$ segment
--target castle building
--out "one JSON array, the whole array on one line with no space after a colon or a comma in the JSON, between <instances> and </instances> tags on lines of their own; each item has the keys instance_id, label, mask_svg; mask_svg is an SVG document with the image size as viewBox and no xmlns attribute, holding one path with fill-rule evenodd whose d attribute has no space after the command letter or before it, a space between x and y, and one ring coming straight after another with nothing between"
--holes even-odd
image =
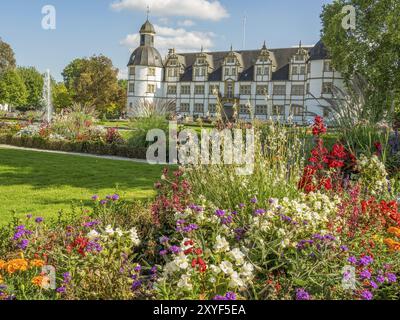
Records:
<instances>
[{"instance_id":1,"label":"castle building","mask_svg":"<svg viewBox=\"0 0 400 320\"><path fill-rule=\"evenodd\" d=\"M138 114L138 109L143 101L150 102L161 99L175 104L177 113L196 117L213 116L217 113L217 100L221 102L227 116L233 115L235 108L240 118L250 118L250 112L260 119L278 118L283 119L289 118L298 123L305 123L313 119L315 115L328 116L325 106L329 105L328 101L333 98L332 91L334 86L342 88L344 84L341 74L332 68L329 54L321 41L313 47L303 47L300 42L298 47L274 49L267 48L265 42L261 49L237 51L231 47L229 51L219 52L178 53L171 48L164 61L154 45L155 27L147 20L140 29L140 46L132 53L128 66L128 113L133 115Z\"/></svg>"}]
</instances>

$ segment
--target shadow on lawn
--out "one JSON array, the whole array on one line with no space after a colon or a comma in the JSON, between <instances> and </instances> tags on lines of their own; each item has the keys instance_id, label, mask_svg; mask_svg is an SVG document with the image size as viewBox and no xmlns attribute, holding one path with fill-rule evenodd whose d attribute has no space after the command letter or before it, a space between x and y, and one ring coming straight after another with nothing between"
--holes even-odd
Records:
<instances>
[{"instance_id":1,"label":"shadow on lawn","mask_svg":"<svg viewBox=\"0 0 400 320\"><path fill-rule=\"evenodd\" d=\"M94 192L103 189L111 189L117 187L124 190L133 190L137 189L140 192L153 190L153 184L161 177L162 166L153 166L146 164L75 156L54 154L18 150L0 149L0 186L10 186L27 185L38 189L63 187L67 186L75 188L81 188L90 190Z\"/></svg>"}]
</instances>

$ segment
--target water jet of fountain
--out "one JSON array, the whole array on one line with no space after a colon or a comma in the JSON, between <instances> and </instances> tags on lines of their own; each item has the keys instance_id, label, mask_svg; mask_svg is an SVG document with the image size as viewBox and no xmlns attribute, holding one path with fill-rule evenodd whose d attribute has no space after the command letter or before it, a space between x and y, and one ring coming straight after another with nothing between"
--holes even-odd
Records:
<instances>
[{"instance_id":1,"label":"water jet of fountain","mask_svg":"<svg viewBox=\"0 0 400 320\"><path fill-rule=\"evenodd\" d=\"M51 81L50 70L46 70L46 72L44 76L43 95L42 96L44 108L43 121L47 121L47 123L50 123L52 119L53 113L52 99L51 92Z\"/></svg>"}]
</instances>

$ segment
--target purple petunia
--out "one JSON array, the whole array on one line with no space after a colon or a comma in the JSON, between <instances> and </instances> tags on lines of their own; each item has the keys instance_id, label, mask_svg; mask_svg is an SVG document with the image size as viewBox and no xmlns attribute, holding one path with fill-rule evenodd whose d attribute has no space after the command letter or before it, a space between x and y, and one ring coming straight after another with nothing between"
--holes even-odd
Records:
<instances>
[{"instance_id":1,"label":"purple petunia","mask_svg":"<svg viewBox=\"0 0 400 320\"><path fill-rule=\"evenodd\" d=\"M261 216L265 214L267 212L263 209L256 209L254 214L256 215L254 216Z\"/></svg>"},{"instance_id":2,"label":"purple petunia","mask_svg":"<svg viewBox=\"0 0 400 320\"><path fill-rule=\"evenodd\" d=\"M141 265L139 263L134 269L135 272L140 272L142 269Z\"/></svg>"},{"instance_id":3,"label":"purple petunia","mask_svg":"<svg viewBox=\"0 0 400 320\"><path fill-rule=\"evenodd\" d=\"M170 252L175 253L173 254L178 254L181 250L182 249L178 246L174 245L175 246L172 246L169 248Z\"/></svg>"},{"instance_id":4,"label":"purple petunia","mask_svg":"<svg viewBox=\"0 0 400 320\"><path fill-rule=\"evenodd\" d=\"M363 270L360 274L360 276L362 280L371 279L371 275L372 276L369 270Z\"/></svg>"},{"instance_id":5,"label":"purple petunia","mask_svg":"<svg viewBox=\"0 0 400 320\"><path fill-rule=\"evenodd\" d=\"M357 257L352 256L350 257L349 257L347 261L352 264L355 264L359 261L355 258Z\"/></svg>"},{"instance_id":6,"label":"purple petunia","mask_svg":"<svg viewBox=\"0 0 400 320\"><path fill-rule=\"evenodd\" d=\"M216 216L221 218L221 217L225 216L226 212L223 210L219 209L215 211L215 214Z\"/></svg>"},{"instance_id":7,"label":"purple petunia","mask_svg":"<svg viewBox=\"0 0 400 320\"><path fill-rule=\"evenodd\" d=\"M43 222L45 220L41 217L37 217L35 220L36 223L39 224Z\"/></svg>"},{"instance_id":8,"label":"purple petunia","mask_svg":"<svg viewBox=\"0 0 400 320\"><path fill-rule=\"evenodd\" d=\"M97 201L99 198L99 196L97 195L93 195L91 199L94 201Z\"/></svg>"},{"instance_id":9,"label":"purple petunia","mask_svg":"<svg viewBox=\"0 0 400 320\"><path fill-rule=\"evenodd\" d=\"M391 273L389 273L386 275L389 282L389 283L393 283L397 282L397 278L395 274Z\"/></svg>"},{"instance_id":10,"label":"purple petunia","mask_svg":"<svg viewBox=\"0 0 400 320\"><path fill-rule=\"evenodd\" d=\"M163 244L167 243L170 239L166 236L162 236L159 241L160 241L161 244Z\"/></svg>"},{"instance_id":11,"label":"purple petunia","mask_svg":"<svg viewBox=\"0 0 400 320\"><path fill-rule=\"evenodd\" d=\"M116 201L117 201L121 198L120 197L118 194L114 194L113 196L112 194L111 200Z\"/></svg>"},{"instance_id":12,"label":"purple petunia","mask_svg":"<svg viewBox=\"0 0 400 320\"><path fill-rule=\"evenodd\" d=\"M376 277L376 281L379 283L384 283L385 281L385 277L383 275L379 275Z\"/></svg>"},{"instance_id":13,"label":"purple petunia","mask_svg":"<svg viewBox=\"0 0 400 320\"><path fill-rule=\"evenodd\" d=\"M142 286L142 282L139 280L137 280L133 282L132 287L132 291L136 291L137 290Z\"/></svg>"},{"instance_id":14,"label":"purple petunia","mask_svg":"<svg viewBox=\"0 0 400 320\"><path fill-rule=\"evenodd\" d=\"M367 300L373 300L373 295L369 290L365 290L361 292L361 295L362 299Z\"/></svg>"},{"instance_id":15,"label":"purple petunia","mask_svg":"<svg viewBox=\"0 0 400 320\"><path fill-rule=\"evenodd\" d=\"M258 202L257 198L252 198L250 201L251 203L256 204Z\"/></svg>"},{"instance_id":16,"label":"purple petunia","mask_svg":"<svg viewBox=\"0 0 400 320\"><path fill-rule=\"evenodd\" d=\"M378 286L376 282L372 281L370 281L370 286L375 289L378 289Z\"/></svg>"},{"instance_id":17,"label":"purple petunia","mask_svg":"<svg viewBox=\"0 0 400 320\"><path fill-rule=\"evenodd\" d=\"M164 249L165 250L162 250L158 253L162 256L164 256L168 254L168 251Z\"/></svg>"},{"instance_id":18,"label":"purple petunia","mask_svg":"<svg viewBox=\"0 0 400 320\"><path fill-rule=\"evenodd\" d=\"M364 267L369 265L373 263L373 261L374 261L372 257L368 256L363 256L365 257L360 258L359 263L360 266L364 266Z\"/></svg>"},{"instance_id":19,"label":"purple petunia","mask_svg":"<svg viewBox=\"0 0 400 320\"><path fill-rule=\"evenodd\" d=\"M346 245L342 245L341 247L340 245L340 250L344 252L350 251L349 250L349 249Z\"/></svg>"},{"instance_id":20,"label":"purple petunia","mask_svg":"<svg viewBox=\"0 0 400 320\"><path fill-rule=\"evenodd\" d=\"M300 289L296 289L296 300L310 300L310 296L308 292L305 289L301 288Z\"/></svg>"},{"instance_id":21,"label":"purple petunia","mask_svg":"<svg viewBox=\"0 0 400 320\"><path fill-rule=\"evenodd\" d=\"M23 239L23 241L22 239L18 245L18 249L19 248L22 250L26 250L26 248L27 248L29 244L29 240L27 239Z\"/></svg>"}]
</instances>

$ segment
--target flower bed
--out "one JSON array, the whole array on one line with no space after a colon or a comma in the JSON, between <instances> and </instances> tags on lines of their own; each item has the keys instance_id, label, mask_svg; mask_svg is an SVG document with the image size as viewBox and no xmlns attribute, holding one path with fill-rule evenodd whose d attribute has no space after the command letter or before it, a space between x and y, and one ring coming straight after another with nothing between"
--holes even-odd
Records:
<instances>
[{"instance_id":1,"label":"flower bed","mask_svg":"<svg viewBox=\"0 0 400 320\"><path fill-rule=\"evenodd\" d=\"M328 149L324 143L325 126L321 117L313 125L314 145L306 165L295 156L304 145L285 128L268 128L275 135L266 135L262 142L265 147L257 151L254 175L249 177L234 177L234 168L218 167L214 168L196 167L181 168L173 173L165 169L154 187L158 192L157 197L149 203L126 204L117 194L104 197L94 196L92 209L81 213L75 210L52 221L27 216L25 221L16 219L6 227L0 228L0 265L0 297L5 299L181 299L218 300L271 299L322 300L326 299L363 300L400 298L400 233L399 188L387 179L386 169L377 153L374 157L356 157L338 142ZM40 269L42 265L53 266L55 273L55 290L51 289L52 278Z\"/></svg>"}]
</instances>

